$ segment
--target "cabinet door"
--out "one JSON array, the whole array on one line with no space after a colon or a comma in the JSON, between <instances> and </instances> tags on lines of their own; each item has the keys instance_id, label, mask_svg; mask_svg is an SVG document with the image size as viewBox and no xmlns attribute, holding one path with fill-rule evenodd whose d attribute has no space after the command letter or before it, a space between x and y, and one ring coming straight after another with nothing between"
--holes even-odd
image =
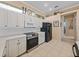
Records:
<instances>
[{"instance_id":1,"label":"cabinet door","mask_svg":"<svg viewBox=\"0 0 79 59\"><path fill-rule=\"evenodd\" d=\"M17 27L17 16L18 16L16 12L10 11L8 11L8 27Z\"/></svg>"},{"instance_id":2,"label":"cabinet door","mask_svg":"<svg viewBox=\"0 0 79 59\"><path fill-rule=\"evenodd\" d=\"M32 23L33 23L33 27L37 27L37 19L35 17L31 17Z\"/></svg>"},{"instance_id":3,"label":"cabinet door","mask_svg":"<svg viewBox=\"0 0 79 59\"><path fill-rule=\"evenodd\" d=\"M0 27L7 27L7 10L6 10L2 8L0 8Z\"/></svg>"},{"instance_id":4,"label":"cabinet door","mask_svg":"<svg viewBox=\"0 0 79 59\"><path fill-rule=\"evenodd\" d=\"M25 27L34 27L34 24L32 16L25 16Z\"/></svg>"},{"instance_id":5,"label":"cabinet door","mask_svg":"<svg viewBox=\"0 0 79 59\"><path fill-rule=\"evenodd\" d=\"M44 19L39 19L38 17L38 27L40 27L41 29L42 25L42 20Z\"/></svg>"},{"instance_id":6,"label":"cabinet door","mask_svg":"<svg viewBox=\"0 0 79 59\"><path fill-rule=\"evenodd\" d=\"M20 55L25 52L26 52L26 37L22 37L18 39L19 45L18 44L19 48L18 46L19 51L18 49L19 55Z\"/></svg>"},{"instance_id":7,"label":"cabinet door","mask_svg":"<svg viewBox=\"0 0 79 59\"><path fill-rule=\"evenodd\" d=\"M17 39L10 39L12 40L8 40L8 46L9 44L8 49L8 53L9 57L13 57L18 56L18 43Z\"/></svg>"},{"instance_id":8,"label":"cabinet door","mask_svg":"<svg viewBox=\"0 0 79 59\"><path fill-rule=\"evenodd\" d=\"M35 17L31 17L33 25L33 27L36 27L37 28L42 26L41 21L39 18Z\"/></svg>"},{"instance_id":9,"label":"cabinet door","mask_svg":"<svg viewBox=\"0 0 79 59\"><path fill-rule=\"evenodd\" d=\"M5 47L3 53L3 57L8 57L8 42L6 41Z\"/></svg>"},{"instance_id":10,"label":"cabinet door","mask_svg":"<svg viewBox=\"0 0 79 59\"><path fill-rule=\"evenodd\" d=\"M35 17L34 21L35 23L35 27L40 27L38 28L42 27L42 24L41 19Z\"/></svg>"},{"instance_id":11,"label":"cabinet door","mask_svg":"<svg viewBox=\"0 0 79 59\"><path fill-rule=\"evenodd\" d=\"M18 27L24 28L24 17L26 17L22 14L18 14Z\"/></svg>"}]
</instances>

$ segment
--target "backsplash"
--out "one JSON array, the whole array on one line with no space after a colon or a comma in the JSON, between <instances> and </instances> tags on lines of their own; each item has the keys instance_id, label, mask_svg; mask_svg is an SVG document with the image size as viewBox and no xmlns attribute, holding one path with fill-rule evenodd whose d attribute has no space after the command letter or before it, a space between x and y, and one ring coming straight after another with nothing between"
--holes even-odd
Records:
<instances>
[{"instance_id":1,"label":"backsplash","mask_svg":"<svg viewBox=\"0 0 79 59\"><path fill-rule=\"evenodd\" d=\"M1 28L0 31L0 36L6 36L10 35L19 34L30 32L39 32L40 30L40 28Z\"/></svg>"}]
</instances>

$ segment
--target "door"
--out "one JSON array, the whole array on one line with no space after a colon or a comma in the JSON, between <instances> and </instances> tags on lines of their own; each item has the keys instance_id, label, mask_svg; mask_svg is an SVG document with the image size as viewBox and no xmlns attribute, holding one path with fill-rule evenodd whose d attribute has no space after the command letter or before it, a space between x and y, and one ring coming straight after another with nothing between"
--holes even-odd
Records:
<instances>
[{"instance_id":1,"label":"door","mask_svg":"<svg viewBox=\"0 0 79 59\"><path fill-rule=\"evenodd\" d=\"M8 57L13 57L18 56L18 40L16 39L10 39L12 40L8 40Z\"/></svg>"},{"instance_id":2,"label":"door","mask_svg":"<svg viewBox=\"0 0 79 59\"><path fill-rule=\"evenodd\" d=\"M14 28L12 27L17 27L17 18L18 14L17 13L12 11L8 11L8 27Z\"/></svg>"},{"instance_id":3,"label":"door","mask_svg":"<svg viewBox=\"0 0 79 59\"><path fill-rule=\"evenodd\" d=\"M2 8L0 8L0 27L7 27L7 10L6 10Z\"/></svg>"},{"instance_id":4,"label":"door","mask_svg":"<svg viewBox=\"0 0 79 59\"><path fill-rule=\"evenodd\" d=\"M70 40L74 41L75 38L76 40L76 20L75 16L76 18L76 13L71 13L73 14L68 14L63 16L63 21L62 19L63 22L62 23L63 27L62 25L63 32L62 30L63 34L63 39L66 40L72 41Z\"/></svg>"}]
</instances>

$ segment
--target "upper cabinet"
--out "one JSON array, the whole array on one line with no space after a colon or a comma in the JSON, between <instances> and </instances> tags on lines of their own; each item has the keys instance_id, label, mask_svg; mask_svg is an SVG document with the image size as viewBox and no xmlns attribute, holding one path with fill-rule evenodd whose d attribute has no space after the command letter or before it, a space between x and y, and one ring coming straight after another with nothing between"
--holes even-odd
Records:
<instances>
[{"instance_id":1,"label":"upper cabinet","mask_svg":"<svg viewBox=\"0 0 79 59\"><path fill-rule=\"evenodd\" d=\"M8 11L7 14L8 12L7 16L8 14L7 19L8 19L7 21L8 23L7 22L7 27L12 28L24 28L24 16L25 18L24 14L16 13L18 12Z\"/></svg>"},{"instance_id":2,"label":"upper cabinet","mask_svg":"<svg viewBox=\"0 0 79 59\"><path fill-rule=\"evenodd\" d=\"M39 18L38 18L31 16L25 16L25 27L37 27L35 28L42 27L39 25L42 25Z\"/></svg>"},{"instance_id":3,"label":"upper cabinet","mask_svg":"<svg viewBox=\"0 0 79 59\"><path fill-rule=\"evenodd\" d=\"M41 19L31 16L27 16L27 15L15 12L8 10L7 10L0 8L0 29L1 27L14 28L20 28L29 27L33 27L38 28L39 26L39 29L42 25Z\"/></svg>"},{"instance_id":4,"label":"upper cabinet","mask_svg":"<svg viewBox=\"0 0 79 59\"><path fill-rule=\"evenodd\" d=\"M1 27L4 28L2 27L13 28L24 28L24 21L25 17L24 14L22 14L8 10L1 8L0 9L0 29Z\"/></svg>"},{"instance_id":5,"label":"upper cabinet","mask_svg":"<svg viewBox=\"0 0 79 59\"><path fill-rule=\"evenodd\" d=\"M25 27L34 27L34 24L31 16L26 16L25 14Z\"/></svg>"},{"instance_id":6,"label":"upper cabinet","mask_svg":"<svg viewBox=\"0 0 79 59\"><path fill-rule=\"evenodd\" d=\"M0 8L0 27L7 27L7 10Z\"/></svg>"},{"instance_id":7,"label":"upper cabinet","mask_svg":"<svg viewBox=\"0 0 79 59\"><path fill-rule=\"evenodd\" d=\"M17 23L18 15L16 12L8 11L8 22L7 26L10 27L17 27Z\"/></svg>"},{"instance_id":8,"label":"upper cabinet","mask_svg":"<svg viewBox=\"0 0 79 59\"><path fill-rule=\"evenodd\" d=\"M25 17L24 14L19 14L18 12L18 16L17 23L18 21L17 26L17 27L24 28L24 21Z\"/></svg>"},{"instance_id":9,"label":"upper cabinet","mask_svg":"<svg viewBox=\"0 0 79 59\"><path fill-rule=\"evenodd\" d=\"M38 18L35 18L35 22L37 27L42 27L42 19Z\"/></svg>"}]
</instances>

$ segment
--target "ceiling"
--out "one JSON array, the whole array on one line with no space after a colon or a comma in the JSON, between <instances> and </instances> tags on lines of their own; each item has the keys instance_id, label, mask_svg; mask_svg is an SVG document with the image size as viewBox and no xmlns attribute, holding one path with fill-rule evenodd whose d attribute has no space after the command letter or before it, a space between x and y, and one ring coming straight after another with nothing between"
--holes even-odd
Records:
<instances>
[{"instance_id":1,"label":"ceiling","mask_svg":"<svg viewBox=\"0 0 79 59\"><path fill-rule=\"evenodd\" d=\"M69 7L74 6L74 5L79 4L79 1L25 1L25 3L27 3L31 5L36 8L42 12L44 12L45 15L49 15L55 12L56 11Z\"/></svg>"}]
</instances>

